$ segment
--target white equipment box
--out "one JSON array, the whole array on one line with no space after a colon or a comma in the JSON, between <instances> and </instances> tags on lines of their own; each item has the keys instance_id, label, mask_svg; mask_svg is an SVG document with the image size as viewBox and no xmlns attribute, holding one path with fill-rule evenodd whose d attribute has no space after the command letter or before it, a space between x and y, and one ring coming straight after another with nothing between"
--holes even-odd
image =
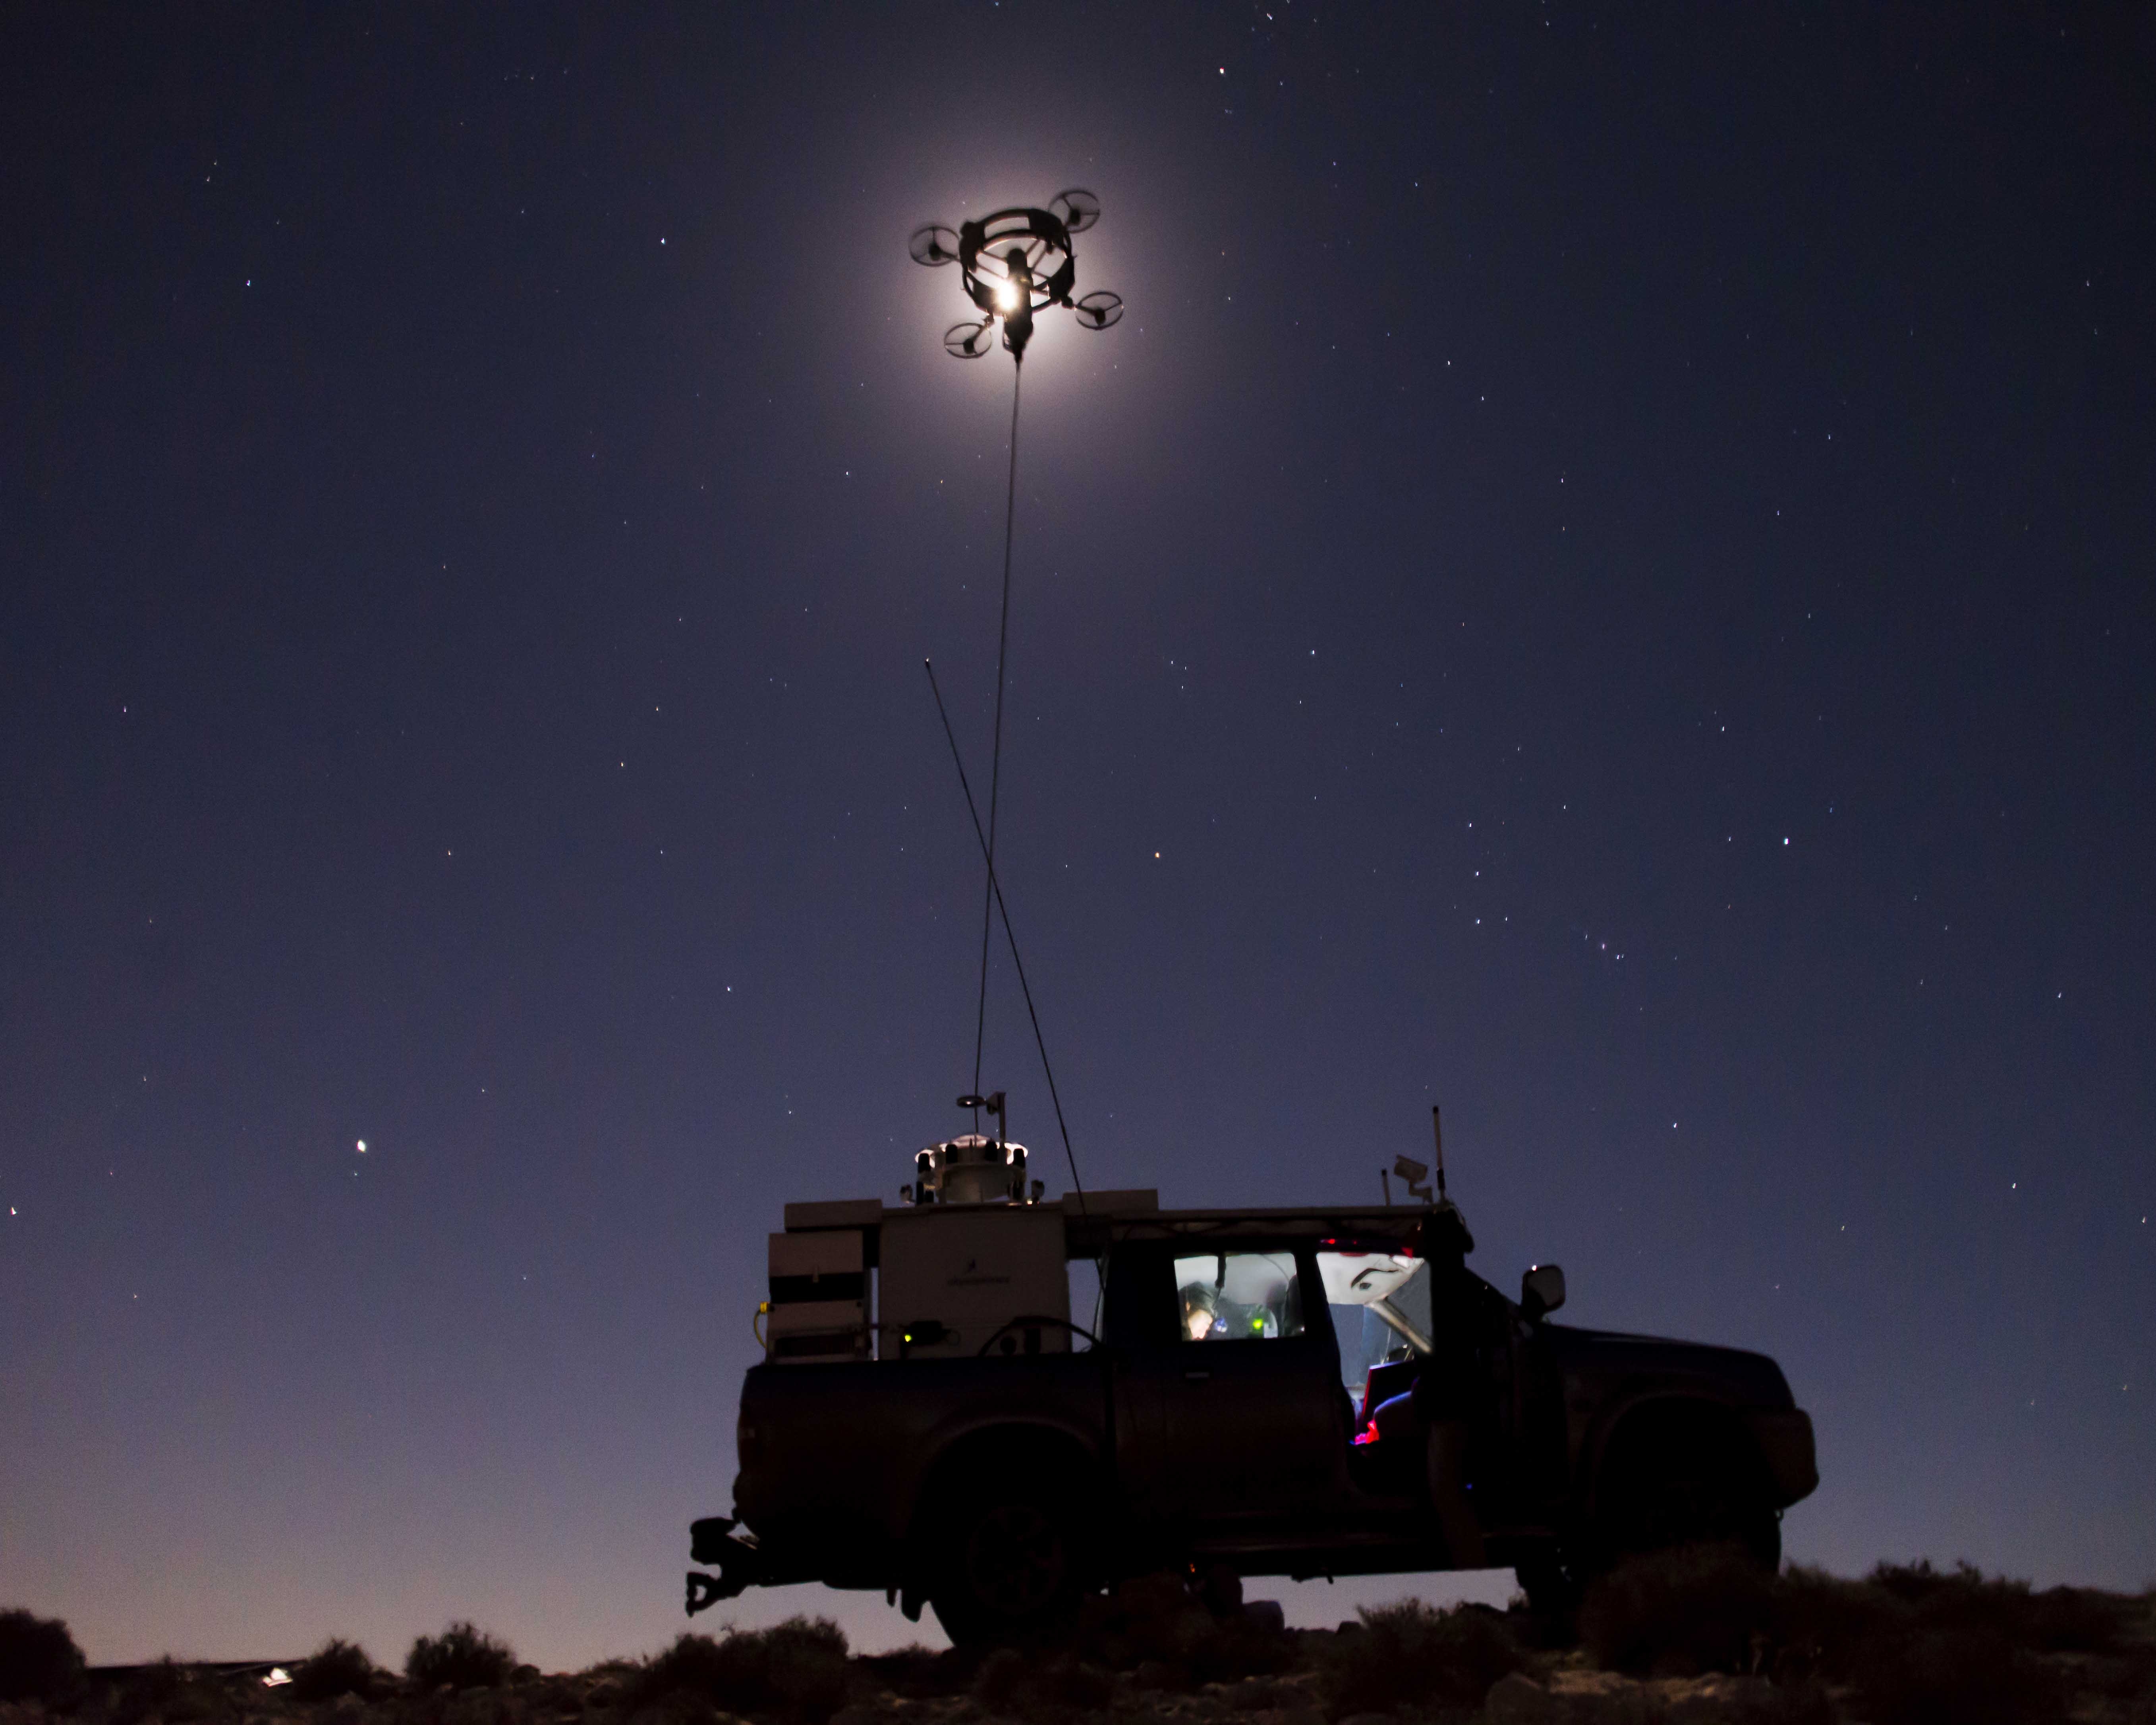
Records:
<instances>
[{"instance_id":1,"label":"white equipment box","mask_svg":"<svg viewBox=\"0 0 2156 1725\"><path fill-rule=\"evenodd\" d=\"M886 1213L880 1229L879 1281L883 1356L899 1358L901 1334L927 1324L941 1323L946 1333L937 1342L907 1342L903 1352L912 1358L973 1357L1011 1320L1029 1317L1053 1320L1038 1327L1040 1352L1069 1352L1069 1287L1063 1210L1060 1206L933 1204ZM1032 1339L1014 1331L1014 1351Z\"/></svg>"},{"instance_id":2,"label":"white equipment box","mask_svg":"<svg viewBox=\"0 0 2156 1725\"><path fill-rule=\"evenodd\" d=\"M769 1236L769 1305L767 1335L767 1358L790 1363L864 1360L870 1357L868 1291L862 1233L856 1229L828 1232L773 1234Z\"/></svg>"}]
</instances>

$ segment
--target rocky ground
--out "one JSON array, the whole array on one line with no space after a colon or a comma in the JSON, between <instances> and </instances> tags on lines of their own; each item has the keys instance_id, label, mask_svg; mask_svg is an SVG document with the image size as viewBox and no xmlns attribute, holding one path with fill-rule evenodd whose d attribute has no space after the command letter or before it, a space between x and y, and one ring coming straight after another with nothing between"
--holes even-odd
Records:
<instances>
[{"instance_id":1,"label":"rocky ground","mask_svg":"<svg viewBox=\"0 0 2156 1725\"><path fill-rule=\"evenodd\" d=\"M261 1673L173 1664L85 1671L63 1628L20 1611L0 1615L0 1725L993 1725L1032 1720L1058 1725L2020 1725L2020 1721L2156 1725L2156 1596L2030 1587L1962 1570L1884 1567L1857 1582L1798 1568L1767 1579L1729 1553L1692 1551L1635 1563L1596 1585L1576 1617L1562 1623L1470 1606L1440 1613L1412 1602L1371 1612L1332 1631L1282 1630L1257 1610L1209 1609L1177 1577L1149 1577L1088 1604L1078 1624L1055 1645L980 1654L923 1650L853 1657L834 1625L799 1620L763 1631L685 1635L655 1658L550 1675L518 1663L509 1648L465 1625L415 1643L401 1676L377 1670L359 1649L334 1641L272 1684Z\"/></svg>"}]
</instances>

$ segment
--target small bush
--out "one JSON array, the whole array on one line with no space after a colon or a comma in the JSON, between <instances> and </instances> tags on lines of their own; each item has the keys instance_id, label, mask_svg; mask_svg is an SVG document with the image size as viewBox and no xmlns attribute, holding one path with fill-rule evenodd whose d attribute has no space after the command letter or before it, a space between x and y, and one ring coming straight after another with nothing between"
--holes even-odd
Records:
<instances>
[{"instance_id":1,"label":"small bush","mask_svg":"<svg viewBox=\"0 0 2156 1725\"><path fill-rule=\"evenodd\" d=\"M2029 1602L2029 1636L2030 1645L2041 1651L2104 1654L2119 1651L2133 1638L2142 1602L2135 1599L2086 1589L2061 1586L2032 1595Z\"/></svg>"},{"instance_id":2,"label":"small bush","mask_svg":"<svg viewBox=\"0 0 2156 1725\"><path fill-rule=\"evenodd\" d=\"M2067 1699L2057 1673L2027 1651L1984 1634L1956 1627L1927 1630L1880 1639L1864 1650L1855 1676L1864 1717L1873 1725L2023 1725L2023 1722L2064 1718Z\"/></svg>"},{"instance_id":3,"label":"small bush","mask_svg":"<svg viewBox=\"0 0 2156 1725\"><path fill-rule=\"evenodd\" d=\"M954 1647L935 1651L915 1643L880 1655L860 1656L855 1661L876 1686L910 1700L944 1697L966 1692L978 1661L963 1650Z\"/></svg>"},{"instance_id":4,"label":"small bush","mask_svg":"<svg viewBox=\"0 0 2156 1725\"><path fill-rule=\"evenodd\" d=\"M1207 1620L1204 1626L1186 1641L1183 1663L1195 1683L1233 1682L1247 1677L1276 1674L1288 1669L1295 1659L1294 1644L1284 1633L1240 1615Z\"/></svg>"},{"instance_id":5,"label":"small bush","mask_svg":"<svg viewBox=\"0 0 2156 1725\"><path fill-rule=\"evenodd\" d=\"M1690 1676L1709 1671L1745 1672L1761 1664L1774 1637L1773 1580L1738 1546L1716 1545L1678 1548L1635 1558L1591 1584L1581 1608L1580 1636L1602 1666L1640 1676Z\"/></svg>"},{"instance_id":6,"label":"small bush","mask_svg":"<svg viewBox=\"0 0 2156 1725\"><path fill-rule=\"evenodd\" d=\"M2132 1633L2138 1603L2128 1597L2063 1586L2035 1594L2026 1581L1986 1576L1965 1561L1946 1571L1922 1561L1912 1565L1879 1565L1868 1580L1928 1628L1994 1636L2039 1652L2116 1652Z\"/></svg>"},{"instance_id":7,"label":"small bush","mask_svg":"<svg viewBox=\"0 0 2156 1725\"><path fill-rule=\"evenodd\" d=\"M1127 1671L1150 1662L1170 1671L1170 1681L1179 1685L1190 1681L1184 1661L1185 1651L1211 1635L1213 1620L1180 1575L1166 1572L1127 1579L1106 1595L1092 1595L1082 1599L1072 1645L1109 1669Z\"/></svg>"},{"instance_id":8,"label":"small bush","mask_svg":"<svg viewBox=\"0 0 2156 1725\"><path fill-rule=\"evenodd\" d=\"M1004 1713L1011 1712L1025 1683L1029 1662L1025 1656L1014 1647L999 1647L989 1652L982 1661L973 1686L973 1697L990 1712Z\"/></svg>"},{"instance_id":9,"label":"small bush","mask_svg":"<svg viewBox=\"0 0 2156 1725\"><path fill-rule=\"evenodd\" d=\"M1183 1576L1169 1571L1124 1580L1110 1594L1085 1599L1067 1645L1075 1661L1105 1674L1147 1667L1158 1686L1175 1689L1284 1671L1294 1661L1294 1644L1286 1635L1255 1621L1239 1610L1218 1615L1206 1607Z\"/></svg>"},{"instance_id":10,"label":"small bush","mask_svg":"<svg viewBox=\"0 0 2156 1725\"><path fill-rule=\"evenodd\" d=\"M1871 1585L1897 1604L1912 1619L1933 1629L1976 1634L2017 1640L2025 1640L2033 1618L2031 1589L2025 1581L1990 1577L1964 1561L1950 1570L1936 1569L1928 1560L1908 1565L1880 1564L1868 1579Z\"/></svg>"},{"instance_id":11,"label":"small bush","mask_svg":"<svg viewBox=\"0 0 2156 1725\"><path fill-rule=\"evenodd\" d=\"M846 1702L849 1676L847 1644L843 1632L831 1621L795 1617L765 1630L729 1630L720 1639L686 1632L639 1671L628 1688L631 1708L650 1708L670 1696L683 1693L704 1697L729 1712L774 1713L810 1725L822 1725Z\"/></svg>"},{"instance_id":12,"label":"small bush","mask_svg":"<svg viewBox=\"0 0 2156 1725\"><path fill-rule=\"evenodd\" d=\"M636 1669L619 1674L621 1697L632 1707L646 1707L670 1694L683 1692L713 1698L736 1687L743 1661L729 1654L709 1635L684 1632L668 1648ZM728 1643L737 1639L736 1632L727 1632Z\"/></svg>"},{"instance_id":13,"label":"small bush","mask_svg":"<svg viewBox=\"0 0 2156 1725\"><path fill-rule=\"evenodd\" d=\"M116 1699L112 1714L113 1725L131 1725L152 1717L174 1725L213 1718L233 1711L230 1697L219 1684L199 1676L193 1669L167 1656L152 1664L139 1668L125 1683Z\"/></svg>"},{"instance_id":14,"label":"small bush","mask_svg":"<svg viewBox=\"0 0 2156 1725\"><path fill-rule=\"evenodd\" d=\"M418 1688L429 1692L446 1686L454 1690L501 1687L518 1664L515 1655L508 1645L478 1630L469 1622L452 1623L439 1637L418 1636L405 1659L404 1675Z\"/></svg>"},{"instance_id":15,"label":"small bush","mask_svg":"<svg viewBox=\"0 0 2156 1725\"><path fill-rule=\"evenodd\" d=\"M989 1712L1030 1721L1106 1709L1113 1696L1112 1679L1101 1667L1067 1654L1046 1660L1007 1646L989 1653L979 1666L972 1690L975 1699Z\"/></svg>"},{"instance_id":16,"label":"small bush","mask_svg":"<svg viewBox=\"0 0 2156 1725\"><path fill-rule=\"evenodd\" d=\"M1336 1636L1320 1656L1321 1685L1329 1709L1336 1717L1368 1712L1389 1712L1404 1707L1478 1707L1494 1682L1524 1665L1525 1651L1498 1615L1481 1607L1465 1606L1441 1611L1414 1599L1359 1612L1363 1633Z\"/></svg>"},{"instance_id":17,"label":"small bush","mask_svg":"<svg viewBox=\"0 0 2156 1725\"><path fill-rule=\"evenodd\" d=\"M1055 1661L1046 1671L1042 1688L1048 1701L1086 1712L1108 1708L1113 1696L1113 1681L1108 1673L1098 1666L1075 1658Z\"/></svg>"},{"instance_id":18,"label":"small bush","mask_svg":"<svg viewBox=\"0 0 2156 1725\"><path fill-rule=\"evenodd\" d=\"M333 1636L294 1671L290 1693L295 1699L310 1702L330 1700L346 1694L368 1695L377 1674L375 1666L362 1647Z\"/></svg>"},{"instance_id":19,"label":"small bush","mask_svg":"<svg viewBox=\"0 0 2156 1725\"><path fill-rule=\"evenodd\" d=\"M1947 1571L1921 1562L1909 1565L1881 1564L1850 1593L1857 1608L1836 1637L1821 1638L1822 1666L1833 1675L1853 1684L1866 1716L1878 1725L2013 1725L2022 1720L2062 1717L2066 1699L2060 1673L2035 1656L2045 1643L2107 1641L2102 1615L2071 1594L2041 1604L2025 1582L1988 1577L1964 1562Z\"/></svg>"},{"instance_id":20,"label":"small bush","mask_svg":"<svg viewBox=\"0 0 2156 1725\"><path fill-rule=\"evenodd\" d=\"M0 1701L59 1702L71 1694L81 1681L85 1662L66 1625L63 1620L39 1619L26 1609L13 1609L0 1613Z\"/></svg>"},{"instance_id":21,"label":"small bush","mask_svg":"<svg viewBox=\"0 0 2156 1725\"><path fill-rule=\"evenodd\" d=\"M1839 1579L1815 1568L1793 1564L1779 1577L1774 1588L1776 1676L1820 1674L1843 1681L1849 1675L1856 1651L1898 1620L1902 1608L1892 1597L1871 1582Z\"/></svg>"},{"instance_id":22,"label":"small bush","mask_svg":"<svg viewBox=\"0 0 2156 1725\"><path fill-rule=\"evenodd\" d=\"M612 1658L579 1673L568 1693L577 1705L586 1710L614 1708L643 1681L642 1674L649 1662Z\"/></svg>"}]
</instances>

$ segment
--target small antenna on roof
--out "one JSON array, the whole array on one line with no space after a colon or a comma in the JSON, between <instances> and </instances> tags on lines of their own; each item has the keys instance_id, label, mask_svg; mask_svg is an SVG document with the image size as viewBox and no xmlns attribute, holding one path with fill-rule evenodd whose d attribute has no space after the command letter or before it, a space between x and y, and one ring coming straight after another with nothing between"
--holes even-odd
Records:
<instances>
[{"instance_id":1,"label":"small antenna on roof","mask_svg":"<svg viewBox=\"0 0 2156 1725\"><path fill-rule=\"evenodd\" d=\"M1403 1180L1408 1196L1430 1204L1433 1195L1430 1187L1423 1183L1432 1171L1429 1166L1404 1155L1397 1157L1391 1168L1379 1170L1388 1208L1393 1204L1391 1178L1396 1175ZM1434 1104L1432 1111L1435 1155L1435 1200L1447 1203L1440 1118L1438 1106Z\"/></svg>"},{"instance_id":2,"label":"small antenna on roof","mask_svg":"<svg viewBox=\"0 0 2156 1725\"><path fill-rule=\"evenodd\" d=\"M1008 1136L1004 1129L1005 1111L1005 1093L1000 1091L986 1095L969 1094L956 1099L959 1108L986 1111L996 1123L996 1142L1002 1142Z\"/></svg>"}]
</instances>

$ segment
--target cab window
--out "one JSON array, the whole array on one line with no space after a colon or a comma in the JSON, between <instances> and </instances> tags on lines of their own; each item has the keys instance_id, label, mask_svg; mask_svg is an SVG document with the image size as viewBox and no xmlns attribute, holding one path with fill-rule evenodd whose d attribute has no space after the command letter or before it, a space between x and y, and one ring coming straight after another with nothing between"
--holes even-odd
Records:
<instances>
[{"instance_id":1,"label":"cab window","mask_svg":"<svg viewBox=\"0 0 2156 1725\"><path fill-rule=\"evenodd\" d=\"M1226 1251L1178 1257L1173 1261L1181 1340L1192 1343L1268 1340L1302 1336L1303 1317L1293 1252Z\"/></svg>"}]
</instances>

